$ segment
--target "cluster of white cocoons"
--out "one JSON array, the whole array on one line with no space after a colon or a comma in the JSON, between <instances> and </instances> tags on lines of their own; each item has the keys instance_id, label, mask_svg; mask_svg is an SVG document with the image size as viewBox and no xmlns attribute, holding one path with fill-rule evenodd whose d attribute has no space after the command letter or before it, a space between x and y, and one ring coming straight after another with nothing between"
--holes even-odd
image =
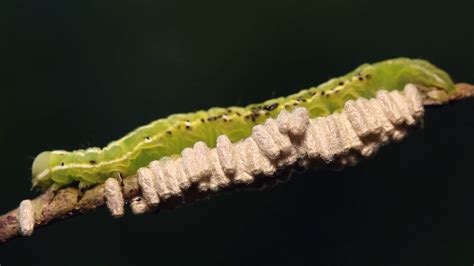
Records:
<instances>
[{"instance_id":1,"label":"cluster of white cocoons","mask_svg":"<svg viewBox=\"0 0 474 266\"><path fill-rule=\"evenodd\" d=\"M183 192L193 187L202 192L216 192L225 188L252 184L257 176L263 176L270 184L273 175L294 166L317 166L326 165L340 167L354 164L362 158L372 155L382 145L391 140L401 140L410 128L416 126L424 112L420 94L414 85L408 83L403 92L379 90L375 98L370 99L360 98L346 102L343 111L326 116L310 119L307 109L300 107L290 112L282 110L276 119L269 118L262 124L254 126L250 136L233 144L226 135L218 136L216 148L209 148L203 141L196 142L192 148L184 148L180 157L172 158L168 157L153 161L146 167L139 168L137 174L142 196L134 198L131 203L133 213L138 214L153 210L164 200L174 197L183 198ZM111 177L105 184L105 195L108 207L115 218L124 214L124 201L119 183ZM22 206L20 204L20 218L21 232L30 233L30 216L23 214L25 221L21 222Z\"/></svg>"},{"instance_id":2,"label":"cluster of white cocoons","mask_svg":"<svg viewBox=\"0 0 474 266\"><path fill-rule=\"evenodd\" d=\"M268 118L264 123L253 127L251 136L233 144L226 135L218 136L216 148L209 148L203 141L196 142L193 147L184 149L178 158L166 158L151 162L148 167L138 169L138 180L144 200L137 198L132 201L132 211L137 214L153 209L158 206L161 200L166 200L171 197L182 197L183 192L195 184L198 190L215 192L233 185L252 184L257 176L271 177L277 172L293 166L332 165L338 167L355 164L359 159L372 155L382 145L393 139L399 141L406 135L409 128L416 126L424 111L420 95L415 85L407 84L403 92L379 90L373 99L360 98L347 101L342 112L312 119L305 108L299 107L290 112L282 110L276 119Z\"/></svg>"}]
</instances>

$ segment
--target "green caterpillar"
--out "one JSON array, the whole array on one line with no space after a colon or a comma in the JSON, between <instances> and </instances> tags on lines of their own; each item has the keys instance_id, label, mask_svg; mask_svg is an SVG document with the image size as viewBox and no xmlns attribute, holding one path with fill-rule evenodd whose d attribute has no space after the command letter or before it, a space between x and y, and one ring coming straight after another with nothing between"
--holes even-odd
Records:
<instances>
[{"instance_id":1,"label":"green caterpillar","mask_svg":"<svg viewBox=\"0 0 474 266\"><path fill-rule=\"evenodd\" d=\"M342 109L346 101L360 97L373 98L378 89L395 90L402 90L405 84L413 83L426 89L422 92L424 97L440 97L438 95L449 95L455 91L454 85L448 74L426 61L416 59L398 58L373 64L364 64L344 76L332 79L316 87L309 88L292 95L269 100L259 104L252 104L245 107L212 108L207 111L198 111L194 113L172 115L167 118L154 121L131 132L119 140L111 142L104 148L89 148L85 150L67 151L48 151L40 153L33 162L32 173L32 182L34 187L46 188L52 186L62 187L78 182L80 187L103 183L108 177L134 174L138 169L161 157L177 155L185 148L191 146L198 141L203 141L210 147L215 147L217 137L223 134L227 135L233 143L251 135L252 127L270 117L276 117L282 109L292 110L296 107L304 107L308 109L311 118L328 115ZM443 94L432 94L434 90L446 92Z\"/></svg>"}]
</instances>

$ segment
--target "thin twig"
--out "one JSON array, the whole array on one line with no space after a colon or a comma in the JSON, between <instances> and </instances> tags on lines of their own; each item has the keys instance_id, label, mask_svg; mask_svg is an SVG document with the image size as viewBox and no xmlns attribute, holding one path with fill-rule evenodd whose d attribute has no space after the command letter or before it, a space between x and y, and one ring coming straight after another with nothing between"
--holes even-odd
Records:
<instances>
[{"instance_id":1,"label":"thin twig","mask_svg":"<svg viewBox=\"0 0 474 266\"><path fill-rule=\"evenodd\" d=\"M33 200L32 201L35 217L35 228L47 225L51 223L90 211L102 206L105 204L104 191L104 183L82 192L75 188L69 187L61 189L57 191L47 190ZM20 228L18 218L18 209L14 209L5 214L0 217L0 244L20 235ZM122 188L123 196L126 201L130 201L135 197L140 195L140 189L136 175L126 177L122 179ZM460 83L456 85L456 92L449 97L449 101L459 100L471 97L474 97L474 86L466 83ZM184 198L186 203L191 202L208 196L213 192L200 192L191 189L185 193ZM168 209L177 207L181 201L166 200L159 204L161 209ZM447 103L447 101L443 102L426 99L424 105L438 105Z\"/></svg>"}]
</instances>

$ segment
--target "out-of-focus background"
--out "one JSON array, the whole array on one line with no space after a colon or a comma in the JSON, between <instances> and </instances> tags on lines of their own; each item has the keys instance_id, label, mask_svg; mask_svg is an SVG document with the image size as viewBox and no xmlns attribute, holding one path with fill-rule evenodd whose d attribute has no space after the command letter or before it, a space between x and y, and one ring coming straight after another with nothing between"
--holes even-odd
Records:
<instances>
[{"instance_id":1,"label":"out-of-focus background","mask_svg":"<svg viewBox=\"0 0 474 266\"><path fill-rule=\"evenodd\" d=\"M362 63L403 56L427 59L450 73L454 80L474 83L474 34L472 17L473 1L231 1L59 1L5 0L0 2L0 146L1 152L0 213L17 206L21 199L38 195L30 190L30 166L35 155L44 150L102 146L141 125L173 113L194 111L215 106L243 105L289 94L347 72ZM293 175L291 181L269 190L225 194L170 212L114 220L102 209L37 230L32 237L16 239L0 247L0 265L215 265L472 265L474 261L474 177L472 168L474 160L474 99L427 111L424 129L416 132L404 141L384 148L375 158L340 172L309 172Z\"/></svg>"}]
</instances>

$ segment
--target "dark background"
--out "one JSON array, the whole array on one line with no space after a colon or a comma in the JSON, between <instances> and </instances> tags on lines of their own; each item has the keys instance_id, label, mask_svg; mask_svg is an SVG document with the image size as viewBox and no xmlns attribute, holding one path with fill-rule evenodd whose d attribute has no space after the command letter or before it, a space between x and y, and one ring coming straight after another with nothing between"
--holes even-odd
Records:
<instances>
[{"instance_id":1,"label":"dark background","mask_svg":"<svg viewBox=\"0 0 474 266\"><path fill-rule=\"evenodd\" d=\"M214 1L101 1L5 0L0 2L0 116L0 159L1 165L0 213L15 208L22 199L36 196L30 189L30 166L35 155L44 150L103 146L138 126L173 113L191 111L217 106L242 105L289 94L347 72L362 63L403 56L424 58L448 71L456 81L474 82L474 35L472 14L474 1ZM474 161L474 99L427 111L424 129L416 132L401 143L387 146L374 158L342 172L310 172L294 175L290 182L269 190L226 194L170 212L112 220L105 208L37 230L32 237L16 239L0 247L0 266L21 265L175 265L472 265L474 261L474 181L472 168Z\"/></svg>"}]
</instances>

